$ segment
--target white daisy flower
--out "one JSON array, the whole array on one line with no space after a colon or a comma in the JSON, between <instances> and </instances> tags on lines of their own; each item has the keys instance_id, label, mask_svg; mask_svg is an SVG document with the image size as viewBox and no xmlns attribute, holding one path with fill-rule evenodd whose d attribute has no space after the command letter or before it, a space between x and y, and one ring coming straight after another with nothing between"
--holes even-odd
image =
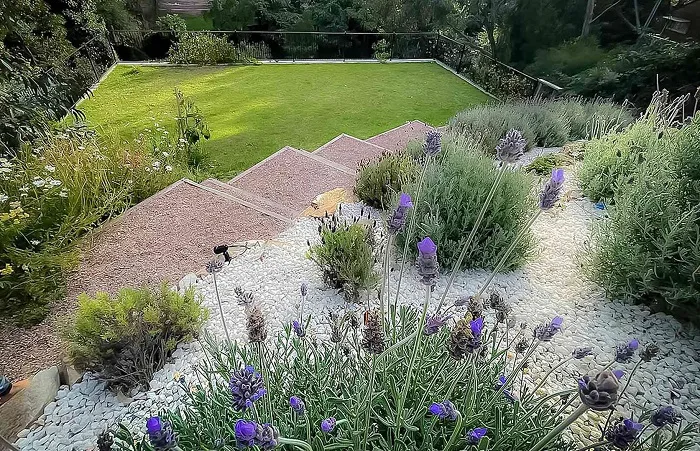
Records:
<instances>
[{"instance_id":1,"label":"white daisy flower","mask_svg":"<svg viewBox=\"0 0 700 451\"><path fill-rule=\"evenodd\" d=\"M63 183L59 180L51 180L50 183L51 186L59 186Z\"/></svg>"},{"instance_id":2,"label":"white daisy flower","mask_svg":"<svg viewBox=\"0 0 700 451\"><path fill-rule=\"evenodd\" d=\"M35 180L31 183L37 187L43 187L45 185L45 181L41 179L37 179L39 180Z\"/></svg>"},{"instance_id":3,"label":"white daisy flower","mask_svg":"<svg viewBox=\"0 0 700 451\"><path fill-rule=\"evenodd\" d=\"M30 243L34 246L36 246L40 244L40 241L38 240L31 240Z\"/></svg>"},{"instance_id":4,"label":"white daisy flower","mask_svg":"<svg viewBox=\"0 0 700 451\"><path fill-rule=\"evenodd\" d=\"M169 153L167 152L162 152L162 154L164 157L168 157L169 155Z\"/></svg>"},{"instance_id":5,"label":"white daisy flower","mask_svg":"<svg viewBox=\"0 0 700 451\"><path fill-rule=\"evenodd\" d=\"M63 190L58 194L59 196L64 198L68 197L68 193L65 189Z\"/></svg>"},{"instance_id":6,"label":"white daisy flower","mask_svg":"<svg viewBox=\"0 0 700 451\"><path fill-rule=\"evenodd\" d=\"M173 168L171 167L173 166L167 165L165 167L165 171L167 172L171 172Z\"/></svg>"},{"instance_id":7,"label":"white daisy flower","mask_svg":"<svg viewBox=\"0 0 700 451\"><path fill-rule=\"evenodd\" d=\"M46 165L45 168L45 170L52 173L55 172L56 168L54 166L50 165Z\"/></svg>"},{"instance_id":8,"label":"white daisy flower","mask_svg":"<svg viewBox=\"0 0 700 451\"><path fill-rule=\"evenodd\" d=\"M20 191L25 193L29 191L30 188L26 186L22 187L20 187L19 190Z\"/></svg>"},{"instance_id":9,"label":"white daisy flower","mask_svg":"<svg viewBox=\"0 0 700 451\"><path fill-rule=\"evenodd\" d=\"M9 199L9 196L8 196L4 194L0 194L0 203L3 203Z\"/></svg>"}]
</instances>

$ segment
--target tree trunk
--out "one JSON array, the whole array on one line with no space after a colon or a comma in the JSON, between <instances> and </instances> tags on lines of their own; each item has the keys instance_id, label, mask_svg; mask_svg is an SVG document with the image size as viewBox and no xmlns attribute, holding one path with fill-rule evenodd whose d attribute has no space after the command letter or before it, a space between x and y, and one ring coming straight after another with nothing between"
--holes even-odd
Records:
<instances>
[{"instance_id":1,"label":"tree trunk","mask_svg":"<svg viewBox=\"0 0 700 451\"><path fill-rule=\"evenodd\" d=\"M491 48L492 57L498 61L494 31L494 30L493 26L487 24L486 29L487 35L489 43L489 44Z\"/></svg>"},{"instance_id":2,"label":"tree trunk","mask_svg":"<svg viewBox=\"0 0 700 451\"><path fill-rule=\"evenodd\" d=\"M594 10L595 6L595 0L588 0L582 29L581 37L587 37L590 33L590 28L593 17Z\"/></svg>"}]
</instances>

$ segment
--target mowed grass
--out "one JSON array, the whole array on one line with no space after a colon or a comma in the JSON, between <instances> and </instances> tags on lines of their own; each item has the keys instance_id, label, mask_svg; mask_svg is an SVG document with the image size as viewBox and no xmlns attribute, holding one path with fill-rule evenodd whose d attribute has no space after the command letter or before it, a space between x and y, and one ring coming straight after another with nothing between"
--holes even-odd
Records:
<instances>
[{"instance_id":1,"label":"mowed grass","mask_svg":"<svg viewBox=\"0 0 700 451\"><path fill-rule=\"evenodd\" d=\"M214 174L221 177L233 176L287 145L312 151L343 132L364 139L415 119L437 126L445 124L457 111L488 100L488 96L434 63L392 64L336 64L266 65L235 67L182 67L118 66L94 92L94 96L81 104L89 123L104 131L115 132L124 139L132 139L146 129L153 129L155 122L173 127L175 112L174 87L180 88L187 97L191 97L208 122L212 138L203 144Z\"/></svg>"}]
</instances>

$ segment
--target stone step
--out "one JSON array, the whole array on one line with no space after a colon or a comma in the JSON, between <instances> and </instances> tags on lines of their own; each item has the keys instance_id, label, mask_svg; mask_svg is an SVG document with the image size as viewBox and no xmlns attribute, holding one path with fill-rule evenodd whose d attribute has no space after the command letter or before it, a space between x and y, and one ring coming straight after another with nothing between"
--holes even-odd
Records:
<instances>
[{"instance_id":1,"label":"stone step","mask_svg":"<svg viewBox=\"0 0 700 451\"><path fill-rule=\"evenodd\" d=\"M372 144L377 145L391 151L399 151L404 150L410 141L417 140L423 141L427 132L435 129L434 128L418 120L414 120L368 139L366 141Z\"/></svg>"},{"instance_id":2,"label":"stone step","mask_svg":"<svg viewBox=\"0 0 700 451\"><path fill-rule=\"evenodd\" d=\"M298 216L297 212L282 205L260 196L216 179L210 179L212 178L202 181L202 185L213 188L222 193L227 193L236 198L242 201L250 203L266 210L271 211L287 219L292 220Z\"/></svg>"},{"instance_id":3,"label":"stone step","mask_svg":"<svg viewBox=\"0 0 700 451\"><path fill-rule=\"evenodd\" d=\"M184 275L191 272L203 272L205 263L213 256L212 250L215 245L251 240L263 240L273 238L290 224L289 220L275 213L245 205L230 195L183 179L147 199L101 227L87 239L80 267L68 278L68 296L74 296L82 292L93 293L99 290L114 293L124 286L136 287L147 284L158 284L165 279L175 283Z\"/></svg>"},{"instance_id":4,"label":"stone step","mask_svg":"<svg viewBox=\"0 0 700 451\"><path fill-rule=\"evenodd\" d=\"M286 147L238 175L228 182L232 186L281 205L299 213L305 210L318 195L336 188L342 188L351 193L355 182L354 170L342 165L317 155L290 147Z\"/></svg>"},{"instance_id":5,"label":"stone step","mask_svg":"<svg viewBox=\"0 0 700 451\"><path fill-rule=\"evenodd\" d=\"M356 169L361 162L371 160L380 156L388 150L377 145L359 139L346 134L342 134L314 151L313 154L320 156L348 167Z\"/></svg>"}]
</instances>

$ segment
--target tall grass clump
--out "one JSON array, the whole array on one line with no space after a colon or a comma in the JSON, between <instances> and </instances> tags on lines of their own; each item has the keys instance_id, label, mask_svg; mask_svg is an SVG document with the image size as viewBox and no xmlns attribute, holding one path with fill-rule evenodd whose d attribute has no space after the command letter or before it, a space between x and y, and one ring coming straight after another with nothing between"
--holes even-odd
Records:
<instances>
[{"instance_id":1,"label":"tall grass clump","mask_svg":"<svg viewBox=\"0 0 700 451\"><path fill-rule=\"evenodd\" d=\"M643 127L648 136L635 142L634 156L623 160L628 164L616 166L617 174L610 174L612 182L607 185L612 205L608 207L609 219L599 222L594 229L585 267L590 277L604 287L611 297L621 297L651 305L655 310L668 312L679 317L698 321L700 304L700 162L700 116L696 115L695 120L678 130L669 128L664 131L650 130L651 125L648 119L622 133L618 140L628 143L630 134L638 132L638 127ZM585 190L597 189L605 175L580 180ZM619 146L623 154L629 150L624 146ZM610 166L601 165L602 170L608 171Z\"/></svg>"},{"instance_id":2,"label":"tall grass clump","mask_svg":"<svg viewBox=\"0 0 700 451\"><path fill-rule=\"evenodd\" d=\"M395 153L384 153L380 158L361 163L358 169L354 191L357 197L367 205L381 209L386 209L396 195L400 192L405 184L415 179L418 171L416 164L408 154L401 152Z\"/></svg>"},{"instance_id":3,"label":"tall grass clump","mask_svg":"<svg viewBox=\"0 0 700 451\"><path fill-rule=\"evenodd\" d=\"M153 151L145 141L124 142L108 137L98 137L91 131L78 127L72 127L33 145L27 145L13 158L0 160L0 275L0 311L4 316L22 324L34 323L42 319L50 303L63 295L64 275L77 261L74 246L77 238L111 217L182 177L186 172L178 162Z\"/></svg>"},{"instance_id":4,"label":"tall grass clump","mask_svg":"<svg viewBox=\"0 0 700 451\"><path fill-rule=\"evenodd\" d=\"M628 124L632 119L631 114L626 107L602 100L586 100L578 98L566 98L554 100L544 100L540 99L516 101L499 104L481 105L460 112L451 119L450 128L455 133L464 134L480 139L486 152L492 152L499 140L511 129L519 130L528 142L528 149L535 146L544 147L560 147L569 141L589 138L596 129L603 127L611 129Z\"/></svg>"},{"instance_id":5,"label":"tall grass clump","mask_svg":"<svg viewBox=\"0 0 700 451\"><path fill-rule=\"evenodd\" d=\"M411 242L427 235L444 244L440 257L440 265L451 267L460 255L460 244L466 237L464 232L472 230L479 215L479 210L500 172L491 158L479 151L481 143L469 137L446 135L443 139L443 152L433 163L427 166L421 195L418 200L416 194L417 188L416 183L409 185L403 189L413 196L417 227L409 236L406 229L397 237L400 245L407 239ZM471 249L460 265L462 269L477 268L494 268L501 253L521 230L535 209L532 194L532 177L520 171L505 171L491 202L491 207L486 212L471 245ZM522 265L532 250L534 243L529 231L525 238L519 242L502 269L513 269Z\"/></svg>"}]
</instances>

